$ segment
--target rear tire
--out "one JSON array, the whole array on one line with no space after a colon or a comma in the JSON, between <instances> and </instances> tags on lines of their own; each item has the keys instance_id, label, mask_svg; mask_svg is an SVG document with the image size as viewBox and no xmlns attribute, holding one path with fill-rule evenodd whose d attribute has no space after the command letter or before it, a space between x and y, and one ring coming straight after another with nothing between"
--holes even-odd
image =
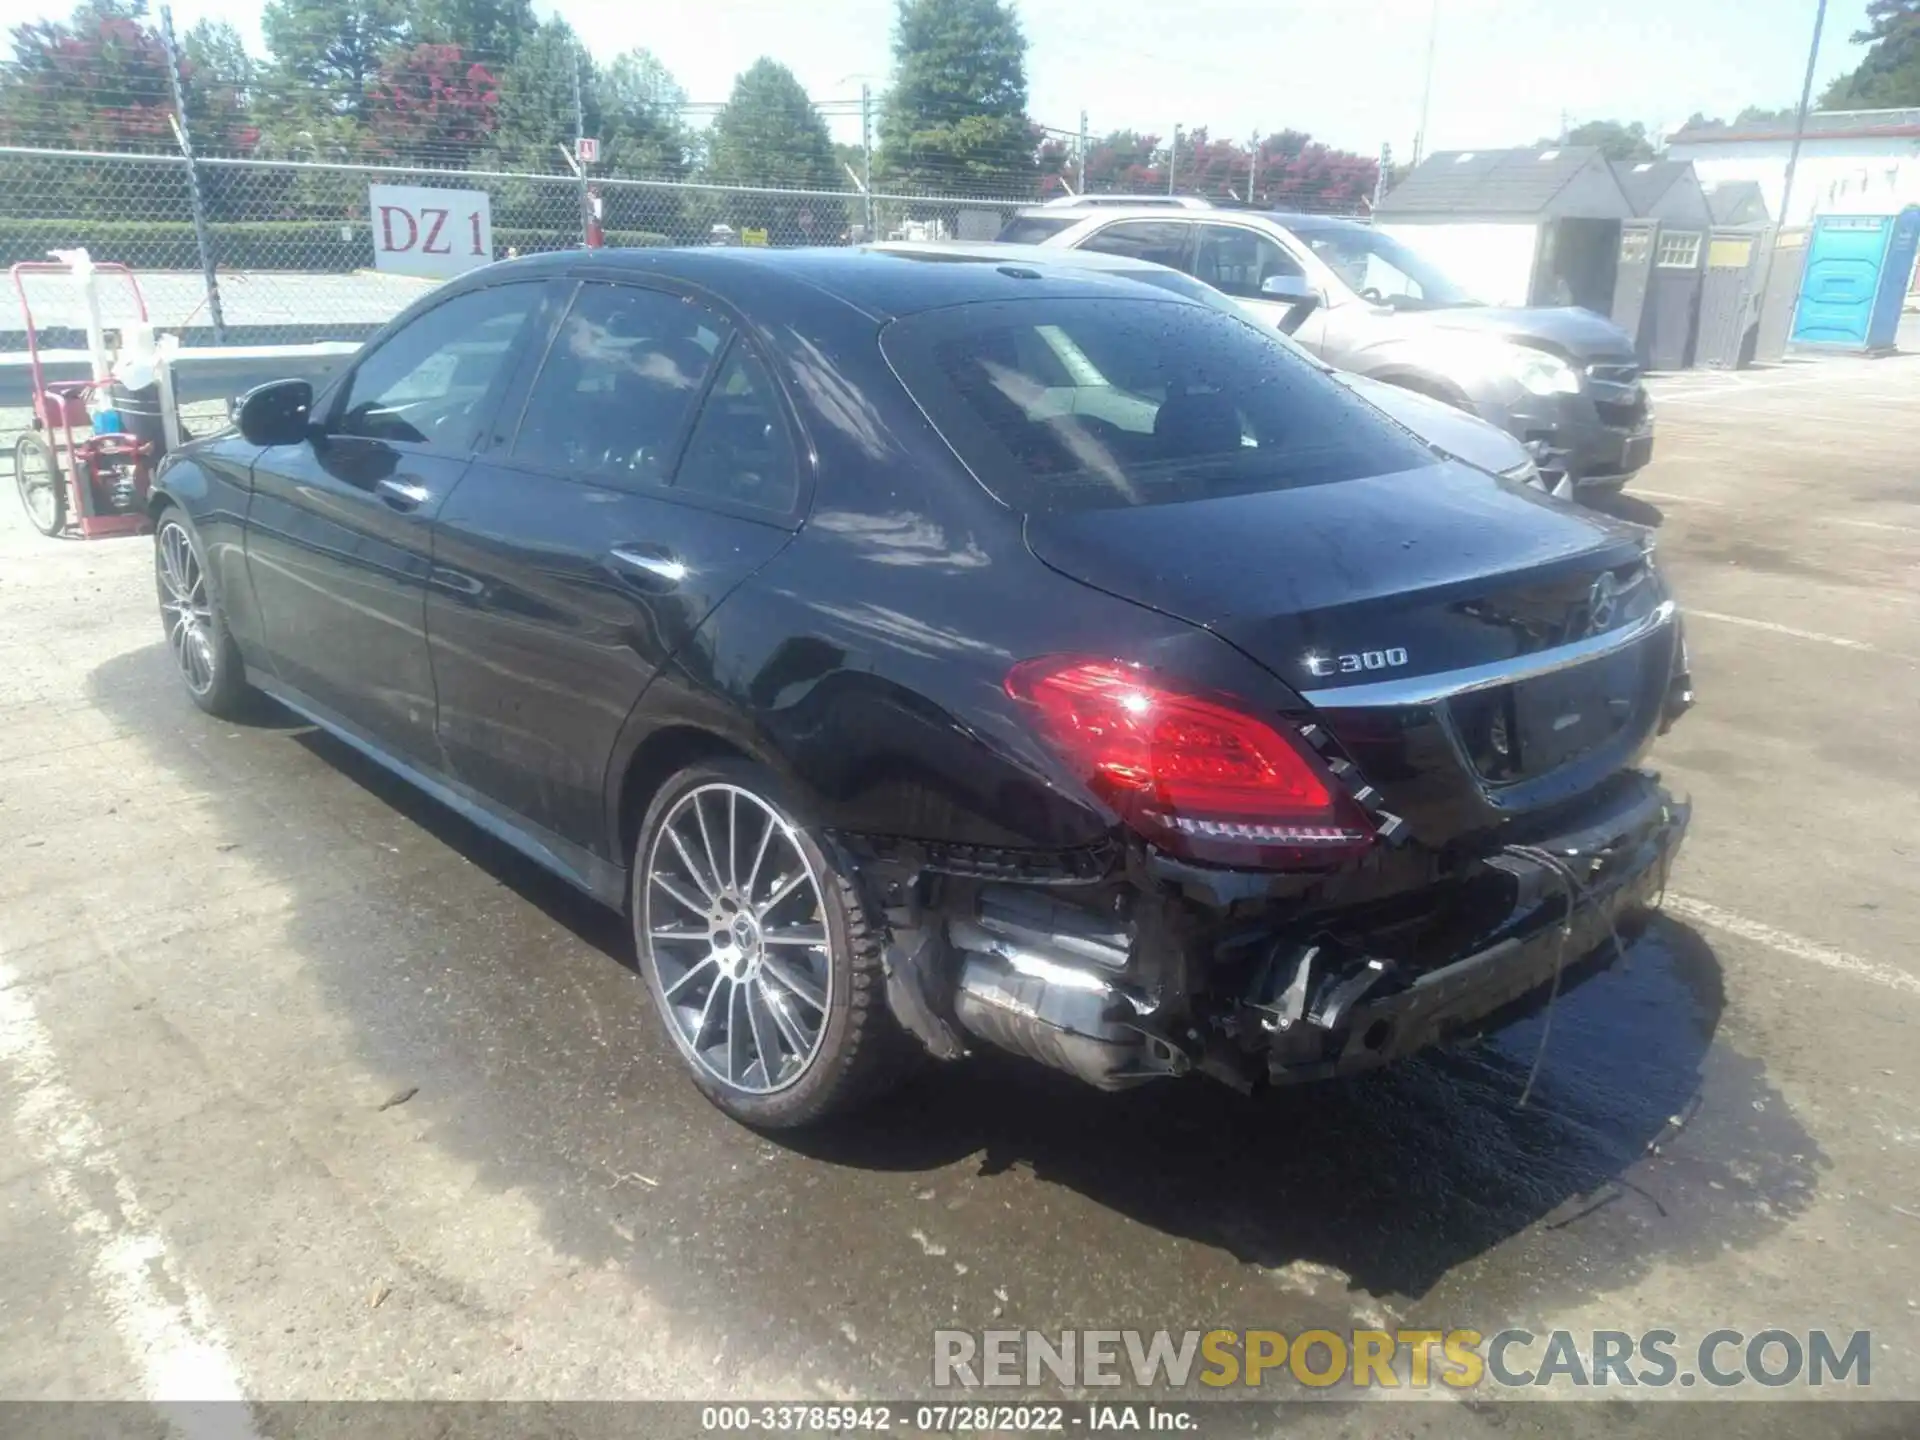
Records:
<instances>
[{"instance_id":1,"label":"rear tire","mask_svg":"<svg viewBox=\"0 0 1920 1440\"><path fill-rule=\"evenodd\" d=\"M156 585L169 651L193 702L207 713L226 719L243 718L255 693L246 682L243 661L231 636L217 592L207 571L204 548L184 510L170 504L158 514L155 532Z\"/></svg>"},{"instance_id":2,"label":"rear tire","mask_svg":"<svg viewBox=\"0 0 1920 1440\"><path fill-rule=\"evenodd\" d=\"M903 1040L885 1002L882 929L869 915L850 876L842 874L799 821L779 781L763 767L740 760L720 760L683 768L659 790L648 809L634 854L630 908L638 959L660 1022L700 1091L722 1111L751 1127L770 1130L804 1127L846 1112L872 1096L893 1070Z\"/></svg>"},{"instance_id":3,"label":"rear tire","mask_svg":"<svg viewBox=\"0 0 1920 1440\"><path fill-rule=\"evenodd\" d=\"M56 536L65 528L67 508L67 486L52 445L40 434L29 431L18 437L14 452L16 485L30 523L43 535Z\"/></svg>"}]
</instances>

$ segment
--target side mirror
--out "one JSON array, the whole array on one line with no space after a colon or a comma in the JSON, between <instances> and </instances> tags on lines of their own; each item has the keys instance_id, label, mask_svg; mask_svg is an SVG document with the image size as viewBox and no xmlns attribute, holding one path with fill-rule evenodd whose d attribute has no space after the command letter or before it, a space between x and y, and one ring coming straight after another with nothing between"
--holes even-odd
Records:
<instances>
[{"instance_id":1,"label":"side mirror","mask_svg":"<svg viewBox=\"0 0 1920 1440\"><path fill-rule=\"evenodd\" d=\"M1292 303L1318 303L1320 297L1303 276L1283 274L1269 275L1260 284L1260 294L1263 299Z\"/></svg>"},{"instance_id":2,"label":"side mirror","mask_svg":"<svg viewBox=\"0 0 1920 1440\"><path fill-rule=\"evenodd\" d=\"M288 379L258 386L242 397L236 412L236 422L243 438L250 444L269 446L294 444L308 439L314 392L312 384L306 380Z\"/></svg>"}]
</instances>

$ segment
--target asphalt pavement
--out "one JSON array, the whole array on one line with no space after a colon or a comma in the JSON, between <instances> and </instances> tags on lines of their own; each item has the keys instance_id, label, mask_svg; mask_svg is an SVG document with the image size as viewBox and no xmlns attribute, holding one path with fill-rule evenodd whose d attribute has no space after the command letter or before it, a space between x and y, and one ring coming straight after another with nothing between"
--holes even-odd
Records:
<instances>
[{"instance_id":1,"label":"asphalt pavement","mask_svg":"<svg viewBox=\"0 0 1920 1440\"><path fill-rule=\"evenodd\" d=\"M1517 1105L1543 1021L1375 1077L1247 1099L1198 1080L1107 1097L1008 1058L939 1069L833 1133L772 1141L728 1122L696 1095L650 1022L624 925L324 736L283 716L241 726L206 719L178 691L160 638L147 541L44 541L0 493L0 1398L315 1399L845 1398L926 1395L936 1328L1409 1328L1872 1331L1874 1396L1920 1400L1920 994L1916 720L1920 713L1920 358L1673 377L1657 387L1658 458L1612 510L1660 529L1659 554L1684 603L1700 703L1653 757L1697 812L1663 915L1618 968L1559 1002L1532 1100ZM1289 1416L1292 1433L1620 1433L1617 1409L1439 1404ZM1866 1406L1781 1410L1779 1434L1900 1433Z\"/></svg>"}]
</instances>

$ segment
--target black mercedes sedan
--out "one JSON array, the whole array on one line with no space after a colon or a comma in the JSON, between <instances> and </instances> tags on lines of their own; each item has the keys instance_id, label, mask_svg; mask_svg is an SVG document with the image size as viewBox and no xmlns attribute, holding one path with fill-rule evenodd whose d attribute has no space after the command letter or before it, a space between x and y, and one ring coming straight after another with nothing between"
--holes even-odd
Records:
<instances>
[{"instance_id":1,"label":"black mercedes sedan","mask_svg":"<svg viewBox=\"0 0 1920 1440\"><path fill-rule=\"evenodd\" d=\"M735 1118L769 1128L814 1122L885 1086L904 1063L994 1044L1110 1089L1200 1071L1240 1088L1360 1071L1546 1002L1613 958L1662 884L1689 816L1640 762L1692 697L1679 619L1643 533L1437 456L1252 324L1172 294L1069 266L864 251L567 252L488 266L426 295L382 330L323 392L293 380L252 391L232 432L186 446L155 480L158 596L169 645L191 699L226 716L263 691L603 902L626 911L660 1024L703 1092Z\"/></svg>"}]
</instances>

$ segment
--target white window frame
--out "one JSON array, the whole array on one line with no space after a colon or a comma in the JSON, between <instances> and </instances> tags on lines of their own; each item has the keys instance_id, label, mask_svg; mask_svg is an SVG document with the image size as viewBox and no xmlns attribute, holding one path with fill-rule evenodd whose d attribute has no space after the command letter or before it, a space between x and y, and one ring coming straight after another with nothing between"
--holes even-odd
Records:
<instances>
[{"instance_id":1,"label":"white window frame","mask_svg":"<svg viewBox=\"0 0 1920 1440\"><path fill-rule=\"evenodd\" d=\"M1655 269L1698 269L1704 236L1701 232L1669 231L1660 232L1655 254Z\"/></svg>"}]
</instances>

